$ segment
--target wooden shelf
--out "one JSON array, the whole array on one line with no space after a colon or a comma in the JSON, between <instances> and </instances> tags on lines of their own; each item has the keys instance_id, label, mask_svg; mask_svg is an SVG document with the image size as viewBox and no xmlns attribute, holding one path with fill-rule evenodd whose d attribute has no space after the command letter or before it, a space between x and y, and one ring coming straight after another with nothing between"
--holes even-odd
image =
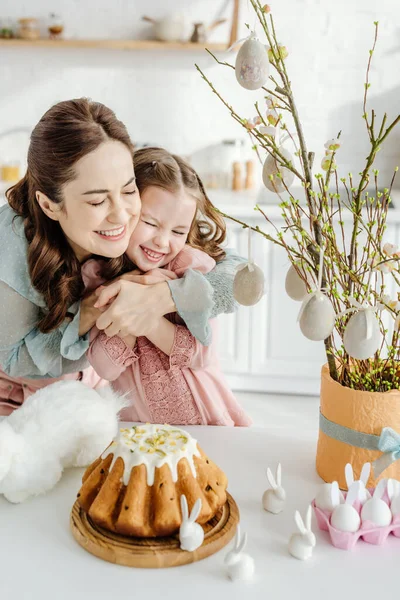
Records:
<instances>
[{"instance_id":1,"label":"wooden shelf","mask_svg":"<svg viewBox=\"0 0 400 600\"><path fill-rule=\"evenodd\" d=\"M0 39L0 47L6 47L15 48L15 47L60 49L71 48L103 49L118 50L167 50L190 51L199 51L207 48L213 51L226 51L227 45L223 43L208 43L203 44L186 42L163 42L155 40L144 40L94 39L90 40L76 39L55 40L47 39L32 40L14 39Z\"/></svg>"}]
</instances>

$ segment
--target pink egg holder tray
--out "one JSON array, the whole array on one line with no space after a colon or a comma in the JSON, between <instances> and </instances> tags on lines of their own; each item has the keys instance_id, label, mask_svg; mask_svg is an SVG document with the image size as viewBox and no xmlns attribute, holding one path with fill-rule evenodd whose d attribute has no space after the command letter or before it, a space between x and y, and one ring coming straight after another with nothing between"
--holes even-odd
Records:
<instances>
[{"instance_id":1,"label":"pink egg holder tray","mask_svg":"<svg viewBox=\"0 0 400 600\"><path fill-rule=\"evenodd\" d=\"M384 544L388 536L392 533L395 537L400 538L400 514L393 518L391 524L385 527L378 527L369 521L364 521L358 531L354 533L341 531L332 526L330 522L330 513L317 507L313 499L312 503L318 526L320 530L329 532L331 544L337 548L345 550L353 550L357 542L360 538L366 542L375 545L380 545ZM386 491L382 499L389 505L389 500ZM361 507L360 503L355 503L354 506L360 513ZM373 488L368 490L373 494ZM342 493L346 498L346 492Z\"/></svg>"}]
</instances>

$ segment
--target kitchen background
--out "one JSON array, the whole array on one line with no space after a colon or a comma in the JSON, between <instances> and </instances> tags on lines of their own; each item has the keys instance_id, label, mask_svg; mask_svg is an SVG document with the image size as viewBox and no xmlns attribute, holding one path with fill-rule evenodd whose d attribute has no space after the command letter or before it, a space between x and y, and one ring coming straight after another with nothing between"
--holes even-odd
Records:
<instances>
[{"instance_id":1,"label":"kitchen background","mask_svg":"<svg viewBox=\"0 0 400 600\"><path fill-rule=\"evenodd\" d=\"M127 126L133 140L138 144L161 145L188 158L201 173L208 185L211 199L226 212L264 226L263 220L255 215L253 207L256 202L268 204L267 211L279 227L280 213L275 196L260 186L259 168L243 128L239 126L201 78L193 63L198 63L221 93L242 117L254 117L254 101L262 99L262 94L246 91L237 84L233 71L218 66L200 46L117 49L96 44L92 47L47 47L33 40L29 45L18 45L12 40L0 39L0 198L9 183L1 181L23 171L30 130L50 105L67 98L87 96L109 105ZM270 0L280 41L289 51L287 64L308 147L316 153L315 165L319 164L324 153L324 142L341 132L342 147L337 155L338 169L344 175L351 171L356 174L364 164L368 143L361 114L368 51L373 45L374 21L379 20L379 37L370 76L371 85L369 105L381 116L386 110L389 122L400 111L400 28L398 0L340 0L330 3L319 0ZM284 278L288 266L285 255L257 236L253 236L255 258L266 274L266 294L255 308L240 308L237 314L221 318L221 356L224 369L234 389L286 393L318 393L320 367L324 359L322 345L313 343L302 337L296 324L298 306L284 294ZM64 39L87 40L142 40L154 38L155 26L141 18L145 15L158 20L172 16L180 25L182 38L188 41L197 22L207 26L219 19L227 19L209 33L207 41L227 47L231 29L234 0L170 0L167 7L163 0L95 0L12 0L0 0L0 29L5 36L12 30L17 33L19 19L36 18L38 22L26 21L20 23L21 35L48 37L48 25L62 25ZM400 163L400 131L399 127L389 138L377 161L382 186L389 184L395 166ZM390 240L400 242L400 192L395 192L388 230ZM254 14L247 0L240 0L238 39L248 34L244 22L254 27ZM238 227L229 222L229 243L246 256L247 235ZM255 183L252 188L232 190L232 186L245 188L246 164L254 161ZM220 60L234 62L235 54L220 50L215 52ZM232 177L234 161L240 177Z\"/></svg>"}]
</instances>

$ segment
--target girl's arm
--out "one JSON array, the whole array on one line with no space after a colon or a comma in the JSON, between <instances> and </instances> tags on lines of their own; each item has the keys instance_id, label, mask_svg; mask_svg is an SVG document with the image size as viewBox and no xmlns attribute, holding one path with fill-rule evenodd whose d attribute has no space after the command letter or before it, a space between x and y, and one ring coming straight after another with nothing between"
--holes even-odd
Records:
<instances>
[{"instance_id":1,"label":"girl's arm","mask_svg":"<svg viewBox=\"0 0 400 600\"><path fill-rule=\"evenodd\" d=\"M215 359L213 351L210 346L203 346L190 332L185 326L173 324L165 318L163 318L150 329L146 335L147 339L164 353L170 357L170 368L177 367L184 368L201 369L212 363ZM214 325L212 322L211 326L213 329Z\"/></svg>"},{"instance_id":2,"label":"girl's arm","mask_svg":"<svg viewBox=\"0 0 400 600\"><path fill-rule=\"evenodd\" d=\"M43 310L38 306L25 298L4 282L0 280L0 367L8 375L12 377L53 378L69 373L73 373L87 368L88 364L85 353L89 345L88 337L79 335L80 317L80 302L73 305L69 310L72 315L72 319L66 319L61 326L49 333L41 333L37 327Z\"/></svg>"},{"instance_id":3,"label":"girl's arm","mask_svg":"<svg viewBox=\"0 0 400 600\"><path fill-rule=\"evenodd\" d=\"M94 327L90 333L90 345L87 354L87 358L94 369L100 377L109 381L115 381L126 369L130 365L138 359L138 357L134 350L136 339L133 335L123 339L118 336L109 337L103 332Z\"/></svg>"}]
</instances>

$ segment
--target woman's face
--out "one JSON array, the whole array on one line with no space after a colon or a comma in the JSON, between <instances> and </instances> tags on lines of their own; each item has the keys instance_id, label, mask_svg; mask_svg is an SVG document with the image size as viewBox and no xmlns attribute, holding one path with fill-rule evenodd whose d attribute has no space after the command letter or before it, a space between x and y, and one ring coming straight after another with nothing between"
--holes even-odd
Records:
<instances>
[{"instance_id":1,"label":"woman's face","mask_svg":"<svg viewBox=\"0 0 400 600\"><path fill-rule=\"evenodd\" d=\"M127 252L128 257L140 270L144 272L167 265L184 248L197 208L196 200L184 190L175 193L153 186L148 186L141 195L142 207L139 221L132 235Z\"/></svg>"},{"instance_id":2,"label":"woman's face","mask_svg":"<svg viewBox=\"0 0 400 600\"><path fill-rule=\"evenodd\" d=\"M140 197L135 182L132 156L128 148L121 142L110 140L103 143L94 151L86 155L74 164L75 177L62 188L63 204L56 204L39 192L37 192L39 203L47 216L58 221L70 245L81 262L95 254L107 257L119 257L126 251L132 233L138 221L140 210Z\"/></svg>"}]
</instances>

